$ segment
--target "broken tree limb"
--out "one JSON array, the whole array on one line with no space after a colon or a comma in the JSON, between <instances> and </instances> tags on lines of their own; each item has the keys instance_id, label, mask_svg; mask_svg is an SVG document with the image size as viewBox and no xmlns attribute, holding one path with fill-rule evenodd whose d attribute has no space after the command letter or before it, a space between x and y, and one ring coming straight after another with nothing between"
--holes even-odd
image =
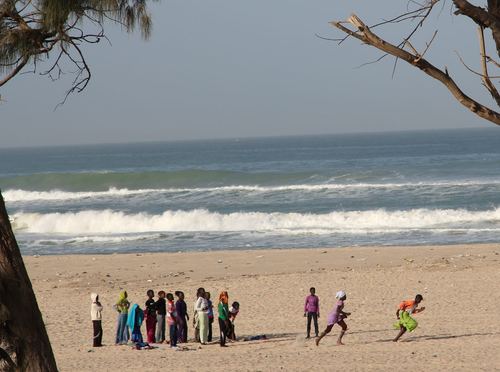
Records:
<instances>
[{"instance_id":1,"label":"broken tree limb","mask_svg":"<svg viewBox=\"0 0 500 372\"><path fill-rule=\"evenodd\" d=\"M461 104L480 117L496 124L500 126L500 114L473 99L464 93L450 76L447 70L442 71L420 56L411 53L381 38L370 30L370 28L359 18L354 14L349 17L348 22L357 29L353 30L346 27L340 22L331 22L332 25L348 35L397 58L402 60L419 69L428 75L442 83Z\"/></svg>"},{"instance_id":2,"label":"broken tree limb","mask_svg":"<svg viewBox=\"0 0 500 372\"><path fill-rule=\"evenodd\" d=\"M500 95L498 91L492 82L488 73L487 63L486 56L486 50L484 36L484 29L482 26L478 26L478 36L479 40L480 52L482 71L482 79L483 83L493 98L496 102L499 107L500 105Z\"/></svg>"}]
</instances>

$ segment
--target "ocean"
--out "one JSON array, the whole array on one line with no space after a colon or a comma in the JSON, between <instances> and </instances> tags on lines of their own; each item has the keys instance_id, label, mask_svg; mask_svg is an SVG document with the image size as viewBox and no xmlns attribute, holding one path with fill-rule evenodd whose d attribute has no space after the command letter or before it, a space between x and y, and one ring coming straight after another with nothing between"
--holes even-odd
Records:
<instances>
[{"instance_id":1,"label":"ocean","mask_svg":"<svg viewBox=\"0 0 500 372\"><path fill-rule=\"evenodd\" d=\"M269 248L414 245L500 242L500 130L495 128L480 129L379 133L270 138L32 148L0 149L0 185L21 251L25 254L47 254L184 251L201 250Z\"/></svg>"}]
</instances>

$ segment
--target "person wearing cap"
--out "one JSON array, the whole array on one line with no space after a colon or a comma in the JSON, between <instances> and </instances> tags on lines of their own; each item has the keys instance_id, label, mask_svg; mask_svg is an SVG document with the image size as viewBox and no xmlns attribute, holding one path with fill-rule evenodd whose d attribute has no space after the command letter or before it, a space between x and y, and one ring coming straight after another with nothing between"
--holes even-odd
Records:
<instances>
[{"instance_id":1,"label":"person wearing cap","mask_svg":"<svg viewBox=\"0 0 500 372\"><path fill-rule=\"evenodd\" d=\"M327 326L325 330L316 338L316 345L319 346L319 343L323 337L327 335L332 329L335 324L338 324L342 329L339 336L337 341L337 345L345 345L342 343L342 339L347 329L347 326L344 320L346 318L351 314L343 311L344 306L344 302L347 297L345 291L341 290L336 293L337 302L332 312L328 315L327 322Z\"/></svg>"},{"instance_id":2,"label":"person wearing cap","mask_svg":"<svg viewBox=\"0 0 500 372\"><path fill-rule=\"evenodd\" d=\"M417 328L418 322L410 314L414 314L424 311L425 307L418 308L418 306L423 299L423 295L417 294L414 300L410 300L402 301L399 305L396 314L398 321L394 324L394 328L398 329L399 327L400 332L393 341L397 342L402 335L407 331L411 332Z\"/></svg>"}]
</instances>

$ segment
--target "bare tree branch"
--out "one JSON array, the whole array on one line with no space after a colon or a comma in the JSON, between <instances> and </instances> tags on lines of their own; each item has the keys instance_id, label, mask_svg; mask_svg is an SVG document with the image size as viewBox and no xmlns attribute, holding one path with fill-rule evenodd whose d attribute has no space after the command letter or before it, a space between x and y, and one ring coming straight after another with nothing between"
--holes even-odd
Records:
<instances>
[{"instance_id":1,"label":"bare tree branch","mask_svg":"<svg viewBox=\"0 0 500 372\"><path fill-rule=\"evenodd\" d=\"M453 3L457 9L455 12L456 15L465 15L481 26L487 28L491 29L494 40L496 44L497 53L500 54L500 30L499 7L498 0L488 0L488 10L478 6L472 5L468 0L453 0Z\"/></svg>"},{"instance_id":2,"label":"bare tree branch","mask_svg":"<svg viewBox=\"0 0 500 372\"><path fill-rule=\"evenodd\" d=\"M500 68L500 63L496 61L492 58L488 56L486 56L487 62L493 63L496 67Z\"/></svg>"},{"instance_id":3,"label":"bare tree branch","mask_svg":"<svg viewBox=\"0 0 500 372\"><path fill-rule=\"evenodd\" d=\"M478 26L478 36L479 40L480 52L482 71L483 75L482 74L482 79L483 83L497 104L497 106L500 106L500 95L498 91L491 81L491 80L488 74L487 64L486 57L486 50L484 38L484 29L482 26Z\"/></svg>"},{"instance_id":4,"label":"bare tree branch","mask_svg":"<svg viewBox=\"0 0 500 372\"><path fill-rule=\"evenodd\" d=\"M455 51L455 53L464 67L469 71L474 74L481 77L482 79L485 75L484 74L476 71L474 69L467 65L463 59L457 51ZM498 76L487 76L491 79L500 79L500 75Z\"/></svg>"},{"instance_id":5,"label":"bare tree branch","mask_svg":"<svg viewBox=\"0 0 500 372\"><path fill-rule=\"evenodd\" d=\"M450 76L446 68L445 71L440 70L425 59L415 54L408 52L402 48L392 44L382 39L371 31L369 27L365 25L363 21L353 14L347 21L357 29L352 30L344 26L339 22L331 22L332 25L347 34L363 42L395 57L403 60L413 66L418 68L428 75L442 83L461 104L477 115L500 126L500 114L497 112L481 104L464 93Z\"/></svg>"},{"instance_id":6,"label":"bare tree branch","mask_svg":"<svg viewBox=\"0 0 500 372\"><path fill-rule=\"evenodd\" d=\"M1 80L0 81L0 87L7 83L9 81L14 77L25 67L29 60L29 57L23 57L22 59L12 71Z\"/></svg>"}]
</instances>

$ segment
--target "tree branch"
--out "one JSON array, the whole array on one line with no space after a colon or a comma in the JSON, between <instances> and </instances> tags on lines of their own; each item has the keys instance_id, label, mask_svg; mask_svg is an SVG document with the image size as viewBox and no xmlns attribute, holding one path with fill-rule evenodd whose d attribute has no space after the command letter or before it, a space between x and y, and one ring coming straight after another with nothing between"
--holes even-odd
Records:
<instances>
[{"instance_id":1,"label":"tree branch","mask_svg":"<svg viewBox=\"0 0 500 372\"><path fill-rule=\"evenodd\" d=\"M1 80L0 81L0 87L4 85L5 84L19 73L25 66L28 62L29 61L29 57L24 56L22 59L16 67L6 76Z\"/></svg>"},{"instance_id":2,"label":"tree branch","mask_svg":"<svg viewBox=\"0 0 500 372\"><path fill-rule=\"evenodd\" d=\"M475 22L480 25L487 28L496 27L500 26L497 18L489 14L487 10L481 7L473 5L467 0L453 0L454 5L458 9L453 13L456 15L462 14L470 18Z\"/></svg>"},{"instance_id":3,"label":"tree branch","mask_svg":"<svg viewBox=\"0 0 500 372\"><path fill-rule=\"evenodd\" d=\"M455 13L456 15L461 14L467 16L479 25L486 28L490 28L492 32L493 38L495 40L497 52L500 56L500 20L498 17L498 10L499 12L497 1L488 0L489 9L487 10L481 7L473 5L468 0L452 0L457 10ZM491 11L487 11L491 9Z\"/></svg>"},{"instance_id":4,"label":"tree branch","mask_svg":"<svg viewBox=\"0 0 500 372\"><path fill-rule=\"evenodd\" d=\"M455 51L455 53L464 67L469 71L476 75L481 77L482 79L484 76L484 74L476 71L467 65L463 59L457 51ZM500 79L500 76L487 76L491 79Z\"/></svg>"},{"instance_id":5,"label":"tree branch","mask_svg":"<svg viewBox=\"0 0 500 372\"><path fill-rule=\"evenodd\" d=\"M482 26L478 26L478 36L479 40L480 52L482 71L482 79L483 83L497 104L497 106L500 106L500 95L498 91L492 82L488 74L487 64L486 57L486 50L484 36L484 29Z\"/></svg>"},{"instance_id":6,"label":"tree branch","mask_svg":"<svg viewBox=\"0 0 500 372\"><path fill-rule=\"evenodd\" d=\"M481 104L465 94L449 75L446 68L444 72L434 66L425 59L413 54L382 39L372 32L354 13L347 21L356 28L356 32L344 26L339 22L330 22L333 26L363 42L395 57L403 60L413 66L418 68L428 75L442 83L461 104L477 115L500 126L500 114L497 112Z\"/></svg>"}]
</instances>

